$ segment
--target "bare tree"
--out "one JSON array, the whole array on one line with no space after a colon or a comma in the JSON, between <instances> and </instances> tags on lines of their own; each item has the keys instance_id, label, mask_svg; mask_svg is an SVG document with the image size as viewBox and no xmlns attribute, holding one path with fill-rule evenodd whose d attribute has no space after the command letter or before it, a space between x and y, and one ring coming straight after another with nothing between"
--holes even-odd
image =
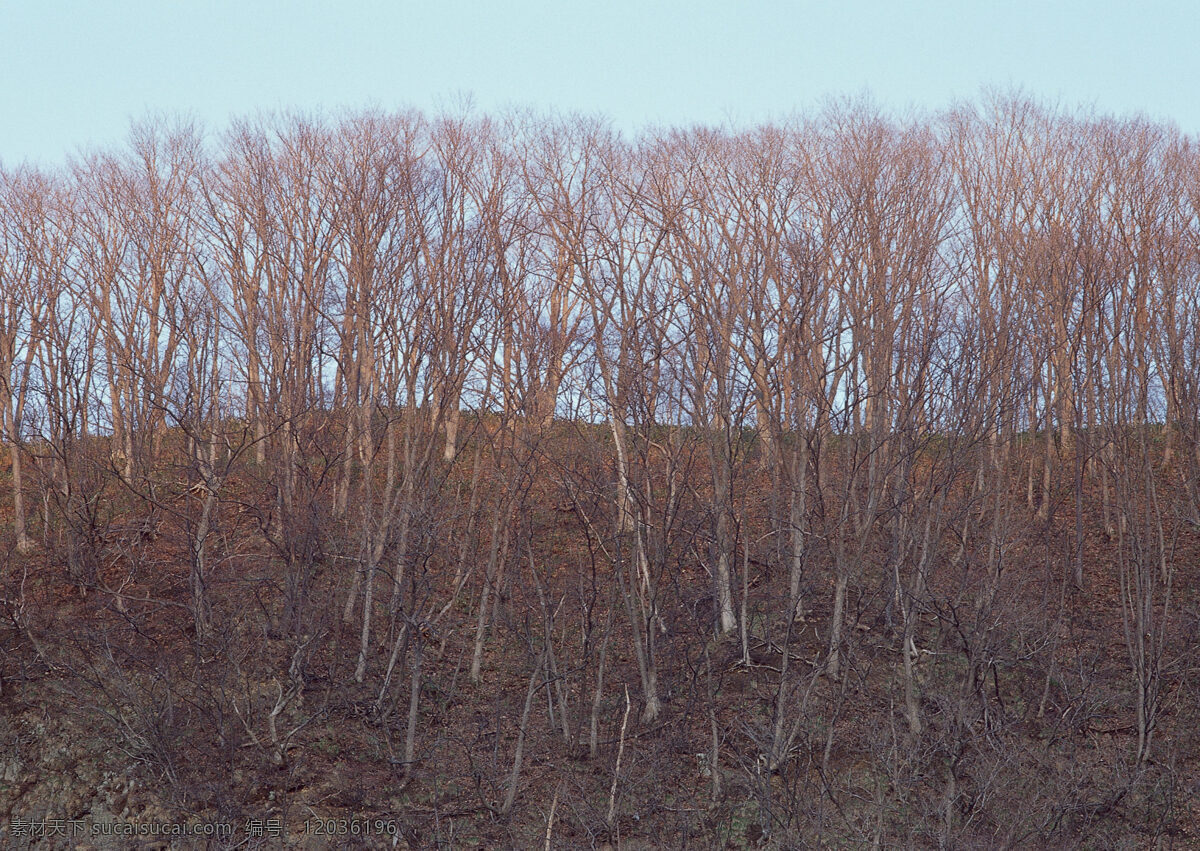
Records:
<instances>
[{"instance_id":1,"label":"bare tree","mask_svg":"<svg viewBox=\"0 0 1200 851\"><path fill-rule=\"evenodd\" d=\"M34 367L42 341L42 328L48 293L52 291L46 280L45 267L41 262L47 229L50 225L49 207L53 188L46 176L33 172L0 173L0 282L3 292L0 308L0 436L9 448L13 501L13 529L17 551L24 554L31 551L34 542L28 533L22 466L25 418Z\"/></svg>"}]
</instances>

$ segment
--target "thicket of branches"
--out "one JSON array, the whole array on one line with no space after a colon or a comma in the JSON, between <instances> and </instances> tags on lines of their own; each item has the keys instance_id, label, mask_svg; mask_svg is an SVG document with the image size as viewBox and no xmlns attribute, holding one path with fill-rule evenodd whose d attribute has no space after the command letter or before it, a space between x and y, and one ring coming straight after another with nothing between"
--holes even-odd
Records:
<instances>
[{"instance_id":1,"label":"thicket of branches","mask_svg":"<svg viewBox=\"0 0 1200 851\"><path fill-rule=\"evenodd\" d=\"M473 750L432 731L460 691L498 667L523 671L506 745L473 770L480 804L501 821L518 807L531 748L611 759L612 790L559 763L547 836L556 817L596 836L619 833L652 785L620 762L627 723L660 730L698 718L706 739L643 747L640 766L701 751L713 801L740 787L766 832L796 843L829 839L1013 845L1100 829L1176 831L1181 795L1176 763L1196 755L1159 732L1196 693L1195 664L1182 652L1197 609L1176 587L1200 522L1200 153L1193 139L1164 124L1055 110L1017 97L993 97L937 115L901 120L860 102L755 130L661 130L629 140L592 118L361 113L330 118L285 116L237 122L211 142L196 127L160 122L135 126L125 148L79 156L62 169L9 168L0 175L0 435L11 459L9 553L2 577L9 620L45 663L86 683L133 753L157 767L195 805L188 753L233 766L249 742L281 767L348 693L383 731L398 785L438 754ZM68 641L54 635L31 589L63 580L103 605ZM1070 612L1099 586L1115 588L1111 642L1080 639ZM190 655L167 657L145 629L166 611ZM730 672L759 670L745 714L729 715ZM1128 732L1113 762L1095 741ZM622 681L641 715L623 723ZM857 711L873 722L860 736L846 726Z\"/></svg>"}]
</instances>

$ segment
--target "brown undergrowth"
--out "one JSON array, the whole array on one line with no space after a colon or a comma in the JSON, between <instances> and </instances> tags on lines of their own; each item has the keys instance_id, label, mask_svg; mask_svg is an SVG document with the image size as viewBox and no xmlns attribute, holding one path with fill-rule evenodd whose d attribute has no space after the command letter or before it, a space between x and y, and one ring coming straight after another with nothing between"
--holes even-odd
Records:
<instances>
[{"instance_id":1,"label":"brown undergrowth","mask_svg":"<svg viewBox=\"0 0 1200 851\"><path fill-rule=\"evenodd\" d=\"M703 485L690 483L654 557L654 639L662 712L646 720L630 617L613 565L624 556L617 537L604 537L604 453L565 428L539 442L536 469L516 490L494 440L441 471L418 508L403 565L389 564L380 579L365 676L356 678L362 624L342 611L358 557L351 517L332 513L319 457L308 458L313 485L282 519L271 499L271 473L246 461L222 485L200 603L191 571L198 491L163 471L137 484L102 476L92 526L51 517L34 553L22 556L6 541L3 566L0 814L7 843L22 848L12 820L78 819L87 824L204 821L232 824L237 831L214 847L697 848L906 847L1187 847L1196 841L1196 777L1200 775L1200 694L1194 650L1200 628L1200 535L1183 520L1170 520L1173 596L1164 615L1153 746L1147 759L1136 759L1136 688L1116 546L1105 531L1098 487L1088 486L1081 525L1066 492L1044 521L1018 499L999 572L989 569L985 545L947 533L937 542L920 599L902 600L888 534L872 531L850 578L839 674L828 672L834 540L815 540L805 565L802 616L788 616L787 573L770 532L780 510L771 477L746 454L738 503L738 631L715 635ZM499 550L478 682L470 674L487 553ZM952 520L986 510L969 483L948 488ZM1087 582L1077 588L1070 573L1081 541ZM905 652L919 723L905 709ZM645 486L652 501L671 484L661 472Z\"/></svg>"}]
</instances>

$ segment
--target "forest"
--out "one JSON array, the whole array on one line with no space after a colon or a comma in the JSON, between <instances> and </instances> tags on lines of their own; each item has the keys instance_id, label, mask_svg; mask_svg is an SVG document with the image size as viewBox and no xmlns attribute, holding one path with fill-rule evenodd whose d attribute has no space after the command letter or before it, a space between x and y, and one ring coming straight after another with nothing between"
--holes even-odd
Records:
<instances>
[{"instance_id":1,"label":"forest","mask_svg":"<svg viewBox=\"0 0 1200 851\"><path fill-rule=\"evenodd\" d=\"M364 112L258 114L217 131L167 117L136 122L121 147L83 150L61 166L0 168L0 818L0 837L20 848L17 820L230 822L237 830L224 847L318 846L355 847L467 848L1188 847L1200 841L1200 147L1172 124L1050 105L1018 94L989 93L934 114L894 115L861 98L753 128L654 128L631 137L592 115Z\"/></svg>"}]
</instances>

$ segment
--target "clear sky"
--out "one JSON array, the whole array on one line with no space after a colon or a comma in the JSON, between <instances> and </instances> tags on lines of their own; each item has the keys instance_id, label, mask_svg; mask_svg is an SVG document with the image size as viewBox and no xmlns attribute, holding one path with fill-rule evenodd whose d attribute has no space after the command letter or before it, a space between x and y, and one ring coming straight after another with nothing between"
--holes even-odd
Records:
<instances>
[{"instance_id":1,"label":"clear sky","mask_svg":"<svg viewBox=\"0 0 1200 851\"><path fill-rule=\"evenodd\" d=\"M327 109L362 106L435 108L468 93L486 111L517 105L605 114L626 131L650 124L748 123L811 107L827 96L869 92L885 107L938 107L977 95L983 86L1018 88L1042 99L1173 120L1188 133L1200 133L1200 1L1154 0L1120 3L1107 0L964 0L960 2L724 0L640 0L476 0L322 0L0 0L0 162L56 164L80 147L122 140L131 120L155 113L192 115L216 131L231 117L278 108Z\"/></svg>"}]
</instances>

